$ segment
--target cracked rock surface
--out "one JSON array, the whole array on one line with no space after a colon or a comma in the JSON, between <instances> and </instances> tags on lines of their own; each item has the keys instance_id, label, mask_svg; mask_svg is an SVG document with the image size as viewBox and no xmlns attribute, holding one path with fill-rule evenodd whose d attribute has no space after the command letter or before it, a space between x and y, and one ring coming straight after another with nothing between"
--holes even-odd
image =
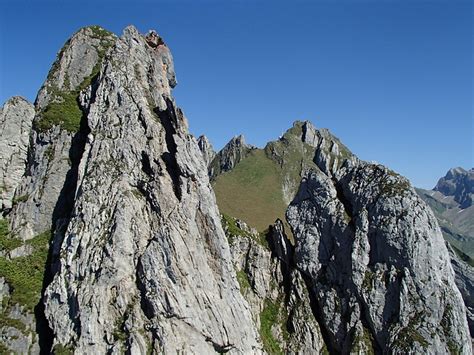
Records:
<instances>
[{"instance_id":1,"label":"cracked rock surface","mask_svg":"<svg viewBox=\"0 0 474 355\"><path fill-rule=\"evenodd\" d=\"M28 158L28 154L29 138L32 124L35 113L33 105L21 97L13 97L7 101L0 110L0 211L8 210L12 208L13 200L16 190L25 172Z\"/></svg>"},{"instance_id":2,"label":"cracked rock surface","mask_svg":"<svg viewBox=\"0 0 474 355\"><path fill-rule=\"evenodd\" d=\"M45 293L46 315L54 333L54 346L73 347L77 352L120 353L127 349L132 353L160 352L173 353L181 351L200 354L214 351L236 353L260 352L258 337L251 321L250 309L240 293L230 259L230 252L221 224L213 193L210 187L204 162L195 139L188 133L186 119L171 97L171 88L176 84L171 55L167 46L157 41L150 42L133 27L128 27L117 41L103 65L95 91L85 101L88 108L87 123L89 131L78 170L78 179L72 215L62 242L58 270Z\"/></svg>"},{"instance_id":3,"label":"cracked rock surface","mask_svg":"<svg viewBox=\"0 0 474 355\"><path fill-rule=\"evenodd\" d=\"M297 266L311 282L310 292L314 297L320 325L326 333L326 340L331 350L338 352L348 352L354 348L354 340L362 339L366 346L371 347L377 352L414 353L446 353L453 352L471 354L471 348L464 305L459 291L455 285L453 272L447 250L437 223L431 211L421 200L405 179L378 165L362 163L352 168L341 168L336 177L312 171L302 182L299 192L287 212L289 222L293 229L296 241L295 257Z\"/></svg>"}]
</instances>

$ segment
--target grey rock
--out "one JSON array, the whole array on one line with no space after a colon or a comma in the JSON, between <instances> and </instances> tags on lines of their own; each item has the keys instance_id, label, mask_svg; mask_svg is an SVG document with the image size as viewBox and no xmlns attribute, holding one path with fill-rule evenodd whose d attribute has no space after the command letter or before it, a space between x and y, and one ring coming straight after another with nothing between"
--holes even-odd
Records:
<instances>
[{"instance_id":1,"label":"grey rock","mask_svg":"<svg viewBox=\"0 0 474 355\"><path fill-rule=\"evenodd\" d=\"M241 291L251 307L256 328L260 329L260 334L269 354L276 350L269 346L270 342L278 344L280 351L290 354L304 353L302 354L321 353L326 347L319 326L311 310L309 294L302 276L292 263L293 248L285 233L283 223L279 220L272 226L265 243L258 233L241 221L235 219L235 224L241 232L235 234L235 229L231 230L225 222L224 226L230 244L233 263L239 277ZM275 322L269 323L268 312L272 312Z\"/></svg>"},{"instance_id":2,"label":"grey rock","mask_svg":"<svg viewBox=\"0 0 474 355\"><path fill-rule=\"evenodd\" d=\"M76 90L82 85L84 85L86 80L97 74L104 56L109 47L113 46L116 39L115 35L97 26L85 27L76 32L64 45L58 53L56 61L54 62L46 80L39 91L35 103L36 109L40 111L46 108L51 101L60 100L61 93Z\"/></svg>"},{"instance_id":3,"label":"grey rock","mask_svg":"<svg viewBox=\"0 0 474 355\"><path fill-rule=\"evenodd\" d=\"M71 131L58 123L44 126L45 112L50 104L64 101L64 96L75 95L83 88L84 92L88 92L95 76L107 51L114 42L116 36L96 26L92 26L80 30L66 43L52 67L45 82L39 92L35 104L37 113L34 120L35 129L31 133L29 151L30 156L23 179L17 189L16 194L20 199L10 215L12 231L24 239L29 239L39 234L51 229L63 232L73 201L76 181L74 177L87 133L87 128ZM74 118L65 116L63 122ZM86 110L83 104L81 109ZM82 119L78 117L73 119Z\"/></svg>"},{"instance_id":4,"label":"grey rock","mask_svg":"<svg viewBox=\"0 0 474 355\"><path fill-rule=\"evenodd\" d=\"M340 352L358 351L370 345L375 351L400 353L444 353L452 351L467 354L472 353L464 306L459 291L455 285L449 256L436 221L431 211L416 194L405 179L381 166L360 162L354 167L341 167L335 171L331 169L310 172L303 181L297 196L288 209L287 217L296 238L295 264L311 282L310 292L315 300L319 316L318 322L328 335L328 345L333 351Z\"/></svg>"},{"instance_id":5,"label":"grey rock","mask_svg":"<svg viewBox=\"0 0 474 355\"><path fill-rule=\"evenodd\" d=\"M8 257L11 259L22 257L30 255L33 251L32 245L24 244L12 250L8 253Z\"/></svg>"},{"instance_id":6,"label":"grey rock","mask_svg":"<svg viewBox=\"0 0 474 355\"><path fill-rule=\"evenodd\" d=\"M12 208L13 201L16 190L26 169L28 154L29 138L32 124L35 113L33 105L21 97L13 97L7 101L0 110L0 212L6 212Z\"/></svg>"},{"instance_id":7,"label":"grey rock","mask_svg":"<svg viewBox=\"0 0 474 355\"><path fill-rule=\"evenodd\" d=\"M465 262L460 258L458 254L448 243L447 246L450 254L451 262L453 269L455 273L455 281L457 286L460 291L464 301L466 308L467 317L470 331L472 337L474 337L474 268L470 265Z\"/></svg>"},{"instance_id":8,"label":"grey rock","mask_svg":"<svg viewBox=\"0 0 474 355\"><path fill-rule=\"evenodd\" d=\"M241 296L230 259L230 251L224 234L203 158L196 141L188 132L186 120L171 98L171 89L175 82L171 54L165 45L152 45L132 27L128 27L112 49L102 68L95 92L91 93L87 121L90 130L78 169L73 212L62 242L58 270L45 293L46 316L54 333L54 345L73 346L78 353L118 353L127 350L132 353L161 352L206 353L228 351L232 353L259 353L260 346L247 303ZM88 98L85 92L81 99L86 102Z\"/></svg>"},{"instance_id":9,"label":"grey rock","mask_svg":"<svg viewBox=\"0 0 474 355\"><path fill-rule=\"evenodd\" d=\"M7 309L2 310L2 322L0 325L0 343L4 349L8 349L11 353L18 354L39 354L40 351L35 326L36 323L33 315L24 311L19 305L15 305ZM9 291L2 296L5 297L9 297Z\"/></svg>"},{"instance_id":10,"label":"grey rock","mask_svg":"<svg viewBox=\"0 0 474 355\"><path fill-rule=\"evenodd\" d=\"M216 155L216 153L213 148L212 145L209 140L205 135L201 135L197 140L199 148L203 156L206 166L209 166L212 161Z\"/></svg>"},{"instance_id":11,"label":"grey rock","mask_svg":"<svg viewBox=\"0 0 474 355\"><path fill-rule=\"evenodd\" d=\"M9 297L10 295L10 288L4 277L0 277L0 312L4 313L4 305L3 301L5 297Z\"/></svg>"}]
</instances>

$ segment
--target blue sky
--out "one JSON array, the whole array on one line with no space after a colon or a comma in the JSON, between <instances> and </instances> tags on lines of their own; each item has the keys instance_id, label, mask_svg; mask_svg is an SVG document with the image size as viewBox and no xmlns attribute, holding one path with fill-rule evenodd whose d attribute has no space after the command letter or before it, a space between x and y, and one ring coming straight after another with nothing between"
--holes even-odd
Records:
<instances>
[{"instance_id":1,"label":"blue sky","mask_svg":"<svg viewBox=\"0 0 474 355\"><path fill-rule=\"evenodd\" d=\"M431 188L451 166L474 167L472 28L472 1L360 0L293 1L94 1L26 1L3 0L0 5L0 103L13 95L21 95L33 101L58 51L69 36L82 26L98 24L118 34L130 23L143 32L153 28L163 36L173 53L179 83L174 92L177 102L183 108L194 135L207 134L216 148L220 148L234 135L243 133L249 143L260 146L276 138L296 120L309 119L318 127L327 127L362 159L378 161L406 176L417 186Z\"/></svg>"}]
</instances>

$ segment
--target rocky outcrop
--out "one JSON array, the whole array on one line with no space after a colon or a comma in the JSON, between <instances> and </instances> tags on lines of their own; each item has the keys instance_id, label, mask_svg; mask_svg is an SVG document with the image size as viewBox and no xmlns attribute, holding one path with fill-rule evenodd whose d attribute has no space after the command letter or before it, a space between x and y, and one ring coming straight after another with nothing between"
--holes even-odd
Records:
<instances>
[{"instance_id":1,"label":"rocky outcrop","mask_svg":"<svg viewBox=\"0 0 474 355\"><path fill-rule=\"evenodd\" d=\"M197 140L198 144L198 146L203 156L205 164L209 167L210 164L216 155L216 153L214 150L212 145L208 139L205 135L201 135Z\"/></svg>"},{"instance_id":2,"label":"rocky outcrop","mask_svg":"<svg viewBox=\"0 0 474 355\"><path fill-rule=\"evenodd\" d=\"M318 324L312 312L309 295L303 278L293 263L293 248L285 233L283 223L278 220L270 229L267 234L260 234L239 220L224 215L223 223L230 245L233 263L236 270L241 292L250 304L255 325L259 331L265 350L270 354L282 353L293 354L301 353L306 354L328 353Z\"/></svg>"},{"instance_id":3,"label":"rocky outcrop","mask_svg":"<svg viewBox=\"0 0 474 355\"><path fill-rule=\"evenodd\" d=\"M230 252L222 227L202 156L196 141L188 132L186 119L171 97L171 89L175 83L172 58L167 46L152 44L133 27L128 27L111 50L103 65L94 90L81 94L81 100L87 108L86 123L90 130L78 168L73 211L60 250L58 270L45 293L46 315L53 332L55 348L72 348L79 353L116 353L127 351L134 353L173 353L181 351L193 353L227 352L232 353L258 353L260 348L248 306L240 293L230 259Z\"/></svg>"},{"instance_id":4,"label":"rocky outcrop","mask_svg":"<svg viewBox=\"0 0 474 355\"><path fill-rule=\"evenodd\" d=\"M295 263L310 285L309 291L315 302L315 312L330 350L338 352L358 351L363 347L379 352L408 353L471 353L471 348L464 307L459 291L456 287L448 253L435 218L432 213L409 185L408 181L381 166L361 163L354 167L345 166L332 176L320 171L311 171L303 181L298 194L288 210L287 216L296 240Z\"/></svg>"},{"instance_id":5,"label":"rocky outcrop","mask_svg":"<svg viewBox=\"0 0 474 355\"><path fill-rule=\"evenodd\" d=\"M459 203L461 208L464 209L472 206L474 198L474 168L467 171L462 168L458 167L449 170L445 177L440 179L433 190L441 192L444 196L453 196L455 201Z\"/></svg>"},{"instance_id":6,"label":"rocky outcrop","mask_svg":"<svg viewBox=\"0 0 474 355\"><path fill-rule=\"evenodd\" d=\"M29 239L48 230L64 230L73 202L77 171L87 133L87 125L82 124L84 112L88 110L80 100L80 92L85 96L90 96L102 62L108 50L115 41L116 36L107 31L96 26L92 26L80 30L69 39L60 52L49 73L47 79L40 90L35 103L36 113L34 120L34 129L31 134L30 156L25 175L16 193L18 202L9 217L12 230L22 238Z\"/></svg>"},{"instance_id":7,"label":"rocky outcrop","mask_svg":"<svg viewBox=\"0 0 474 355\"><path fill-rule=\"evenodd\" d=\"M224 147L220 152L216 154L214 158L209 165L209 176L213 179L222 173L230 170L234 168L241 160L245 158L254 147L246 144L243 136L239 135L232 138Z\"/></svg>"},{"instance_id":8,"label":"rocky outcrop","mask_svg":"<svg viewBox=\"0 0 474 355\"><path fill-rule=\"evenodd\" d=\"M26 170L28 155L29 137L33 120L35 113L33 105L21 97L13 97L7 101L0 110L0 212L7 213L13 206L15 192Z\"/></svg>"}]
</instances>

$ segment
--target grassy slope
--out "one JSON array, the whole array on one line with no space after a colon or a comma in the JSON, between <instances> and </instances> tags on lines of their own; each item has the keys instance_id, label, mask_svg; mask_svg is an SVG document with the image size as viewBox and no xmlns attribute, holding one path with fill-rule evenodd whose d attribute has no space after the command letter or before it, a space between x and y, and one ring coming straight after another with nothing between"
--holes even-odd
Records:
<instances>
[{"instance_id":1,"label":"grassy slope","mask_svg":"<svg viewBox=\"0 0 474 355\"><path fill-rule=\"evenodd\" d=\"M296 122L294 126L287 131L281 139L268 143L264 149L255 149L232 170L217 176L213 183L218 205L221 212L230 216L241 219L251 226L262 232L278 218L284 221L286 231L292 240L290 228L286 222L285 213L288 205L292 200L300 185L302 171L310 169L318 169L313 160L315 148L303 143L301 139L303 122Z\"/></svg>"},{"instance_id":2,"label":"grassy slope","mask_svg":"<svg viewBox=\"0 0 474 355\"><path fill-rule=\"evenodd\" d=\"M260 231L264 230L278 218L285 220L286 205L283 200L283 196L281 188L282 183L281 170L275 162L267 157L263 150L258 149L252 151L248 157L242 161L231 171L223 174L217 177L214 183L214 190L216 194L218 204L221 212L226 214L243 220Z\"/></svg>"}]
</instances>

